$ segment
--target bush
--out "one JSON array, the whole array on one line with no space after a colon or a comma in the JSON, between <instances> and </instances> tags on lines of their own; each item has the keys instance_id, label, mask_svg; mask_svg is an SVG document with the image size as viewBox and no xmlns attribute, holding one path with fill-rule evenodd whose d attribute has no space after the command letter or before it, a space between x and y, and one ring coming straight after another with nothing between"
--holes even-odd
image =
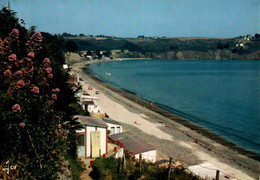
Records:
<instances>
[{"instance_id":1,"label":"bush","mask_svg":"<svg viewBox=\"0 0 260 180\"><path fill-rule=\"evenodd\" d=\"M99 180L118 179L134 179L132 180L139 179L156 180L163 179L167 179L168 177L167 168L159 168L155 165L151 163L144 162L141 162L141 171L140 173L138 166L139 168L138 162L131 160L128 159L126 162L126 170L125 170L120 167L120 169L119 173L117 172L118 164L118 160L112 158L102 159L100 158L95 160L93 164L93 170L90 175L93 179ZM199 178L188 172L183 168L177 168L172 171L171 175L171 179L180 180L199 180Z\"/></svg>"}]
</instances>

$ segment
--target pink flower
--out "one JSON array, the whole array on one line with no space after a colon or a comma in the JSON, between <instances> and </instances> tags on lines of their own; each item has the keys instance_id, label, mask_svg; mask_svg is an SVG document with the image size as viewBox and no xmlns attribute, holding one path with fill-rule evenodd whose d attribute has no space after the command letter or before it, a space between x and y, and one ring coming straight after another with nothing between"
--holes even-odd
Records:
<instances>
[{"instance_id":1,"label":"pink flower","mask_svg":"<svg viewBox=\"0 0 260 180\"><path fill-rule=\"evenodd\" d=\"M9 35L14 38L17 39L19 38L19 30L17 29L13 29L11 33Z\"/></svg>"},{"instance_id":2,"label":"pink flower","mask_svg":"<svg viewBox=\"0 0 260 180\"><path fill-rule=\"evenodd\" d=\"M34 71L34 67L32 66L30 70L29 71L29 72L33 72Z\"/></svg>"},{"instance_id":3,"label":"pink flower","mask_svg":"<svg viewBox=\"0 0 260 180\"><path fill-rule=\"evenodd\" d=\"M15 36L19 36L19 30L17 29L13 29L11 33L12 34L17 35Z\"/></svg>"},{"instance_id":4,"label":"pink flower","mask_svg":"<svg viewBox=\"0 0 260 180\"><path fill-rule=\"evenodd\" d=\"M16 61L17 58L15 54L13 54L9 56L8 59L10 61Z\"/></svg>"},{"instance_id":5,"label":"pink flower","mask_svg":"<svg viewBox=\"0 0 260 180\"><path fill-rule=\"evenodd\" d=\"M24 68L21 69L22 73L26 73L26 69Z\"/></svg>"},{"instance_id":6,"label":"pink flower","mask_svg":"<svg viewBox=\"0 0 260 180\"><path fill-rule=\"evenodd\" d=\"M26 123L23 122L19 123L19 126L22 128L26 127L25 126L25 124Z\"/></svg>"},{"instance_id":7,"label":"pink flower","mask_svg":"<svg viewBox=\"0 0 260 180\"><path fill-rule=\"evenodd\" d=\"M16 75L22 75L22 70L21 72L20 70L16 72Z\"/></svg>"},{"instance_id":8,"label":"pink flower","mask_svg":"<svg viewBox=\"0 0 260 180\"><path fill-rule=\"evenodd\" d=\"M56 100L57 100L57 95L56 94L52 94L51 99Z\"/></svg>"},{"instance_id":9,"label":"pink flower","mask_svg":"<svg viewBox=\"0 0 260 180\"><path fill-rule=\"evenodd\" d=\"M7 70L4 72L4 76L8 76L6 77L11 76L12 76L12 72L10 70Z\"/></svg>"},{"instance_id":10,"label":"pink flower","mask_svg":"<svg viewBox=\"0 0 260 180\"><path fill-rule=\"evenodd\" d=\"M34 86L31 91L35 94L39 94L39 88L35 86Z\"/></svg>"},{"instance_id":11,"label":"pink flower","mask_svg":"<svg viewBox=\"0 0 260 180\"><path fill-rule=\"evenodd\" d=\"M27 56L30 58L34 58L35 55L34 52L29 52Z\"/></svg>"},{"instance_id":12,"label":"pink flower","mask_svg":"<svg viewBox=\"0 0 260 180\"><path fill-rule=\"evenodd\" d=\"M49 73L51 74L48 74L48 78L51 79L52 79L53 75L54 74Z\"/></svg>"},{"instance_id":13,"label":"pink flower","mask_svg":"<svg viewBox=\"0 0 260 180\"><path fill-rule=\"evenodd\" d=\"M12 108L13 112L21 112L21 109L19 104L15 104Z\"/></svg>"},{"instance_id":14,"label":"pink flower","mask_svg":"<svg viewBox=\"0 0 260 180\"><path fill-rule=\"evenodd\" d=\"M56 93L60 92L60 89L58 88L54 89L52 89L52 92L54 93L58 92Z\"/></svg>"},{"instance_id":15,"label":"pink flower","mask_svg":"<svg viewBox=\"0 0 260 180\"><path fill-rule=\"evenodd\" d=\"M23 80L20 80L15 84L19 86L24 86L25 84Z\"/></svg>"},{"instance_id":16,"label":"pink flower","mask_svg":"<svg viewBox=\"0 0 260 180\"><path fill-rule=\"evenodd\" d=\"M45 69L47 73L51 73L52 72L52 68L50 67L49 67Z\"/></svg>"},{"instance_id":17,"label":"pink flower","mask_svg":"<svg viewBox=\"0 0 260 180\"><path fill-rule=\"evenodd\" d=\"M56 91L57 93L61 91L60 90L59 88L56 88Z\"/></svg>"},{"instance_id":18,"label":"pink flower","mask_svg":"<svg viewBox=\"0 0 260 180\"><path fill-rule=\"evenodd\" d=\"M37 32L33 34L32 37L33 38L35 38L35 40L41 41L42 37L41 33L39 32Z\"/></svg>"},{"instance_id":19,"label":"pink flower","mask_svg":"<svg viewBox=\"0 0 260 180\"><path fill-rule=\"evenodd\" d=\"M49 58L45 58L43 61L44 66L47 67L50 65L50 61Z\"/></svg>"}]
</instances>

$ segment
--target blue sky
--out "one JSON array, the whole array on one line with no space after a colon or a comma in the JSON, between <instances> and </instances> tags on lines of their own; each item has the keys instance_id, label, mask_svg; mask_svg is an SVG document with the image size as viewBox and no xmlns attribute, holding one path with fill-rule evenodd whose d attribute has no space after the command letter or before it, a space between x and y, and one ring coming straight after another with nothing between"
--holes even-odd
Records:
<instances>
[{"instance_id":1,"label":"blue sky","mask_svg":"<svg viewBox=\"0 0 260 180\"><path fill-rule=\"evenodd\" d=\"M233 37L241 35L260 33L260 0L11 0L11 9L17 12L17 16L25 20L27 29L31 25L36 25L38 31L44 31L54 34L66 32L73 34L83 33L87 35L111 35L121 37L137 37L138 35L153 36L182 37ZM8 0L0 0L1 5L7 6Z\"/></svg>"}]
</instances>

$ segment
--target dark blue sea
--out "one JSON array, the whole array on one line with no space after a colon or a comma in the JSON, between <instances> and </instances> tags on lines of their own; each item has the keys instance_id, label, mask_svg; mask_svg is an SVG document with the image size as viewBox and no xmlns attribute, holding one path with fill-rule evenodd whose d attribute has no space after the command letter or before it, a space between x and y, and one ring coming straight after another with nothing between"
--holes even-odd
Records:
<instances>
[{"instance_id":1,"label":"dark blue sea","mask_svg":"<svg viewBox=\"0 0 260 180\"><path fill-rule=\"evenodd\" d=\"M254 152L260 154L260 61L243 60L225 60L221 61L211 60L137 60L133 61L115 61L89 65L90 71L98 76L102 79L117 87L129 90L146 99L154 102L161 107L167 110L182 116L212 131L237 145Z\"/></svg>"}]
</instances>

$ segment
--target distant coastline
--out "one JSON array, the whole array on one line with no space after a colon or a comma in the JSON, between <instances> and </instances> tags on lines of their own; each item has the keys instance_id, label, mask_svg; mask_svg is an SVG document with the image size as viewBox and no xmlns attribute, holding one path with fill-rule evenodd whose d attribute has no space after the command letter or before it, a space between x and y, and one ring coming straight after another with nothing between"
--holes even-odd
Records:
<instances>
[{"instance_id":1,"label":"distant coastline","mask_svg":"<svg viewBox=\"0 0 260 180\"><path fill-rule=\"evenodd\" d=\"M169 38L149 37L127 38L107 37L109 36L99 37L65 37L66 42L74 42L78 47L80 54L84 57L89 57L93 59L97 58L99 59L103 57L112 58L140 58L163 59L190 60L190 59L207 60L224 60L228 59L233 60L260 60L260 36L257 35L253 36L248 35L246 36L241 36L233 38Z\"/></svg>"}]
</instances>

